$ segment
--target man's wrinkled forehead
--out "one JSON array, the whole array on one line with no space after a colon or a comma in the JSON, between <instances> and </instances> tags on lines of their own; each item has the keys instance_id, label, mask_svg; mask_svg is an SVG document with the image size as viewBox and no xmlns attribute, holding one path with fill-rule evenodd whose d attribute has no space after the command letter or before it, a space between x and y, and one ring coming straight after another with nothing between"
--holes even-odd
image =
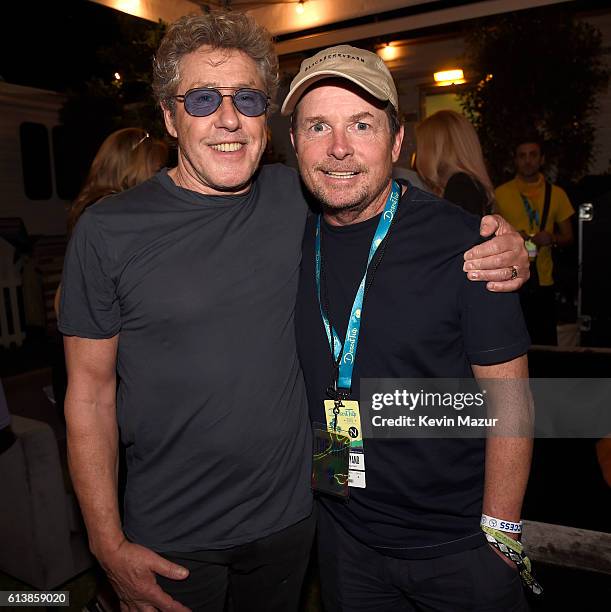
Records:
<instances>
[{"instance_id":1,"label":"man's wrinkled forehead","mask_svg":"<svg viewBox=\"0 0 611 612\"><path fill-rule=\"evenodd\" d=\"M205 44L181 58L179 66L180 83L177 87L184 90L200 87L233 87L238 88L242 87L259 89L263 88L264 79L260 72L259 67L250 56L239 49L231 47L215 47ZM247 67L244 75L236 82L235 75L235 68L228 64L231 60Z\"/></svg>"}]
</instances>

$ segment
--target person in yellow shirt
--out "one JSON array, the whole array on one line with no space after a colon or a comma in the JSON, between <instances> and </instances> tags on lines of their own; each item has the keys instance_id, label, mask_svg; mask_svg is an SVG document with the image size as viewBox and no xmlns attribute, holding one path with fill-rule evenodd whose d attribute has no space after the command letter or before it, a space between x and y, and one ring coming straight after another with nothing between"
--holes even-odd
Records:
<instances>
[{"instance_id":1,"label":"person in yellow shirt","mask_svg":"<svg viewBox=\"0 0 611 612\"><path fill-rule=\"evenodd\" d=\"M533 344L557 344L556 321L556 310L554 290L552 248L568 246L573 242L573 232L570 218L575 212L565 191L561 188L548 182L540 171L545 161L541 143L538 138L523 139L516 148L515 157L516 177L495 190L498 212L516 228L524 238L531 263L531 279L522 289L520 295L528 330Z\"/></svg>"}]
</instances>

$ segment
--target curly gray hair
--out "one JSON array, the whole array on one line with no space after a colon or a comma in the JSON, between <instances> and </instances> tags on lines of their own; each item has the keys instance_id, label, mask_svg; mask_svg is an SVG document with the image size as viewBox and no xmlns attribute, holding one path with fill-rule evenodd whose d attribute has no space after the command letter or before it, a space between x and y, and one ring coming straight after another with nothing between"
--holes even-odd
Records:
<instances>
[{"instance_id":1,"label":"curly gray hair","mask_svg":"<svg viewBox=\"0 0 611 612\"><path fill-rule=\"evenodd\" d=\"M257 66L268 96L273 100L278 86L278 60L270 33L247 14L221 11L212 11L206 14L186 15L170 25L159 47L153 63L153 90L158 104L170 110L174 116L176 106L174 100L180 80L180 63L183 57L204 45L217 49L235 49L243 52L251 58Z\"/></svg>"}]
</instances>

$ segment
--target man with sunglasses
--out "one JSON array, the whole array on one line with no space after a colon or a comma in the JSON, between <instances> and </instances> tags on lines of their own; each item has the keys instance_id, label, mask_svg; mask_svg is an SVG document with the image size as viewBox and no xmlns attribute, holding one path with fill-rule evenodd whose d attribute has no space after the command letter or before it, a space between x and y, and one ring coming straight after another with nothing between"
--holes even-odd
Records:
<instances>
[{"instance_id":1,"label":"man with sunglasses","mask_svg":"<svg viewBox=\"0 0 611 612\"><path fill-rule=\"evenodd\" d=\"M236 611L289 612L297 608L314 528L309 474L311 445L305 389L296 351L293 318L307 208L296 172L280 165L258 167L266 142L266 112L277 87L278 65L269 34L248 17L234 12L184 17L170 27L156 55L154 87L169 133L178 140L178 165L139 186L91 208L82 217L71 240L64 269L60 330L64 333L69 379L66 407L71 472L88 529L91 547L112 581L125 609L222 611L227 597ZM122 525L117 502L116 460L119 430L127 452L127 481ZM506 264L516 263L510 251L522 240L502 235L492 248L481 250L478 257L505 250ZM497 282L507 278L507 269L488 272Z\"/></svg>"}]
</instances>

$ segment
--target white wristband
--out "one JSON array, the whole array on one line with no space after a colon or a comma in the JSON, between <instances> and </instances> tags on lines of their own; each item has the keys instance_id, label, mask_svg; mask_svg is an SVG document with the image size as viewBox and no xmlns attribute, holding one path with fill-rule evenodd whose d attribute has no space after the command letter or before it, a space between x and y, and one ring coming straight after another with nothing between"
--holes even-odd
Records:
<instances>
[{"instance_id":1,"label":"white wristband","mask_svg":"<svg viewBox=\"0 0 611 612\"><path fill-rule=\"evenodd\" d=\"M493 529L509 533L519 534L522 533L522 521L517 523L488 516L489 515L482 514L480 524L482 526L487 526Z\"/></svg>"}]
</instances>

